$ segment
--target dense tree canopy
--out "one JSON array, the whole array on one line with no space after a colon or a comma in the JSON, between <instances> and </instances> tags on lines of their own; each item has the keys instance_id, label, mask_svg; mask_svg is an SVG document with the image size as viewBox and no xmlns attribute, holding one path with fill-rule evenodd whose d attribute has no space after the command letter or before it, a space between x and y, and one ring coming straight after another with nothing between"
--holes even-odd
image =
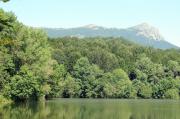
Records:
<instances>
[{"instance_id":1,"label":"dense tree canopy","mask_svg":"<svg viewBox=\"0 0 180 119\"><path fill-rule=\"evenodd\" d=\"M122 38L84 38L84 39L65 37L66 38L49 39L49 42L53 49L53 57L59 64L63 64L66 68L69 73L75 78L75 81L79 82L81 88L80 92L83 90L83 97L80 93L80 97L116 98L174 98L178 99L179 95L179 89L180 73L179 75L180 54L179 50L170 49L168 50L164 50L156 49L148 47L143 47L126 41ZM93 73L92 71L93 67L91 66L95 66L98 70ZM168 84L170 87L165 86L164 82L169 82ZM169 96L169 92L173 92L173 94ZM172 87L169 85L173 85Z\"/></svg>"},{"instance_id":2,"label":"dense tree canopy","mask_svg":"<svg viewBox=\"0 0 180 119\"><path fill-rule=\"evenodd\" d=\"M45 86L50 75L53 71L52 64L53 66L53 61L51 58L51 54L50 50L51 50L48 44L46 34L40 30L35 29L27 27L19 23L16 19L13 14L4 12L3 10L0 10L0 15L3 17L0 17L0 22L1 20L0 27L1 27L0 32L1 36L0 39L1 42L0 47L0 55L1 53L0 60L0 72L1 76L0 78L1 86L0 90L6 97L11 98L15 100L26 100L33 97L34 98L38 98L44 95L43 88L43 86Z\"/></svg>"},{"instance_id":3,"label":"dense tree canopy","mask_svg":"<svg viewBox=\"0 0 180 119\"><path fill-rule=\"evenodd\" d=\"M16 101L22 101L33 100L57 97L71 98L75 97L84 98L138 98L179 99L180 89L180 49L173 49L163 50L140 46L136 44L127 41L122 38L103 38L99 37L95 38L82 38L68 37L53 39L47 38L46 33L38 29L28 27L18 22L13 14L5 12L0 9L0 98L4 97Z\"/></svg>"}]
</instances>

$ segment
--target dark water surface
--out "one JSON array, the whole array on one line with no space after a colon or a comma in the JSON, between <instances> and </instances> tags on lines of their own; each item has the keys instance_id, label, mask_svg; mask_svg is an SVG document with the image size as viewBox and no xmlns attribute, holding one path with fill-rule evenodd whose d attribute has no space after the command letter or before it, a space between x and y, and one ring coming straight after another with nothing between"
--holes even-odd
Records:
<instances>
[{"instance_id":1,"label":"dark water surface","mask_svg":"<svg viewBox=\"0 0 180 119\"><path fill-rule=\"evenodd\" d=\"M55 99L53 100L48 101L41 103L17 104L9 105L2 107L1 105L0 110L0 119L180 119L180 101L170 100L130 100L108 99Z\"/></svg>"}]
</instances>

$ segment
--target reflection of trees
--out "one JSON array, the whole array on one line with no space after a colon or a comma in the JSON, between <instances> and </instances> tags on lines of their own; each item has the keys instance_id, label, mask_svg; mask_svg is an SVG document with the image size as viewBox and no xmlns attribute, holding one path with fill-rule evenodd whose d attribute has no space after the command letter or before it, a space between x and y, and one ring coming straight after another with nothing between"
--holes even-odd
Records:
<instances>
[{"instance_id":1,"label":"reflection of trees","mask_svg":"<svg viewBox=\"0 0 180 119\"><path fill-rule=\"evenodd\" d=\"M14 104L13 105L5 106L0 108L0 119L152 119L156 118L161 119L174 119L180 116L179 112L178 112L180 108L177 104L171 103L154 102L138 101L122 101L121 103L117 100L110 100L112 101L104 100L70 100L65 100L53 101L38 103Z\"/></svg>"},{"instance_id":2,"label":"reflection of trees","mask_svg":"<svg viewBox=\"0 0 180 119\"><path fill-rule=\"evenodd\" d=\"M14 104L6 106L0 108L0 112L2 113L2 119L42 119L40 118L47 115L44 114L47 114L48 111L46 110L49 108L45 108L43 103L24 103L20 104ZM38 118L37 117L38 114Z\"/></svg>"}]
</instances>

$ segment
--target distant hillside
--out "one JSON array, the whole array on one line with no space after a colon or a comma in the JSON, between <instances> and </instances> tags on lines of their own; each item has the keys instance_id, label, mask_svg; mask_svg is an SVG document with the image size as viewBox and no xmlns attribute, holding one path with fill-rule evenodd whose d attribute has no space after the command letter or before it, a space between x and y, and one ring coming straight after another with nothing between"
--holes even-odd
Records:
<instances>
[{"instance_id":1,"label":"distant hillside","mask_svg":"<svg viewBox=\"0 0 180 119\"><path fill-rule=\"evenodd\" d=\"M166 41L161 34L160 34L158 29L146 23L144 23L139 25L125 29L109 28L107 28L90 24L90 25L85 26L81 27L64 29L65 28L44 28L44 29L48 34L49 37L53 38L69 36L72 37L77 37L81 38L86 37L98 37L96 36L105 37L123 37L129 40L139 44L147 46L151 46L155 48L166 49L174 48L178 48L178 47Z\"/></svg>"}]
</instances>

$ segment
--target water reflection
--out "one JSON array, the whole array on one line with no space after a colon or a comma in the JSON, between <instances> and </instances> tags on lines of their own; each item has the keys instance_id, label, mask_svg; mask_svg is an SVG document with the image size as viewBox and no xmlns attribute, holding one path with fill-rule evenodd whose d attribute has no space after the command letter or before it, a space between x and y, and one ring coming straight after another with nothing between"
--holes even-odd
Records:
<instances>
[{"instance_id":1,"label":"water reflection","mask_svg":"<svg viewBox=\"0 0 180 119\"><path fill-rule=\"evenodd\" d=\"M96 100L88 99L90 100L70 99L54 99L56 100L51 100L43 103L39 103L17 104L9 105L2 107L0 107L0 119L180 119L180 102L178 101L166 100Z\"/></svg>"}]
</instances>

